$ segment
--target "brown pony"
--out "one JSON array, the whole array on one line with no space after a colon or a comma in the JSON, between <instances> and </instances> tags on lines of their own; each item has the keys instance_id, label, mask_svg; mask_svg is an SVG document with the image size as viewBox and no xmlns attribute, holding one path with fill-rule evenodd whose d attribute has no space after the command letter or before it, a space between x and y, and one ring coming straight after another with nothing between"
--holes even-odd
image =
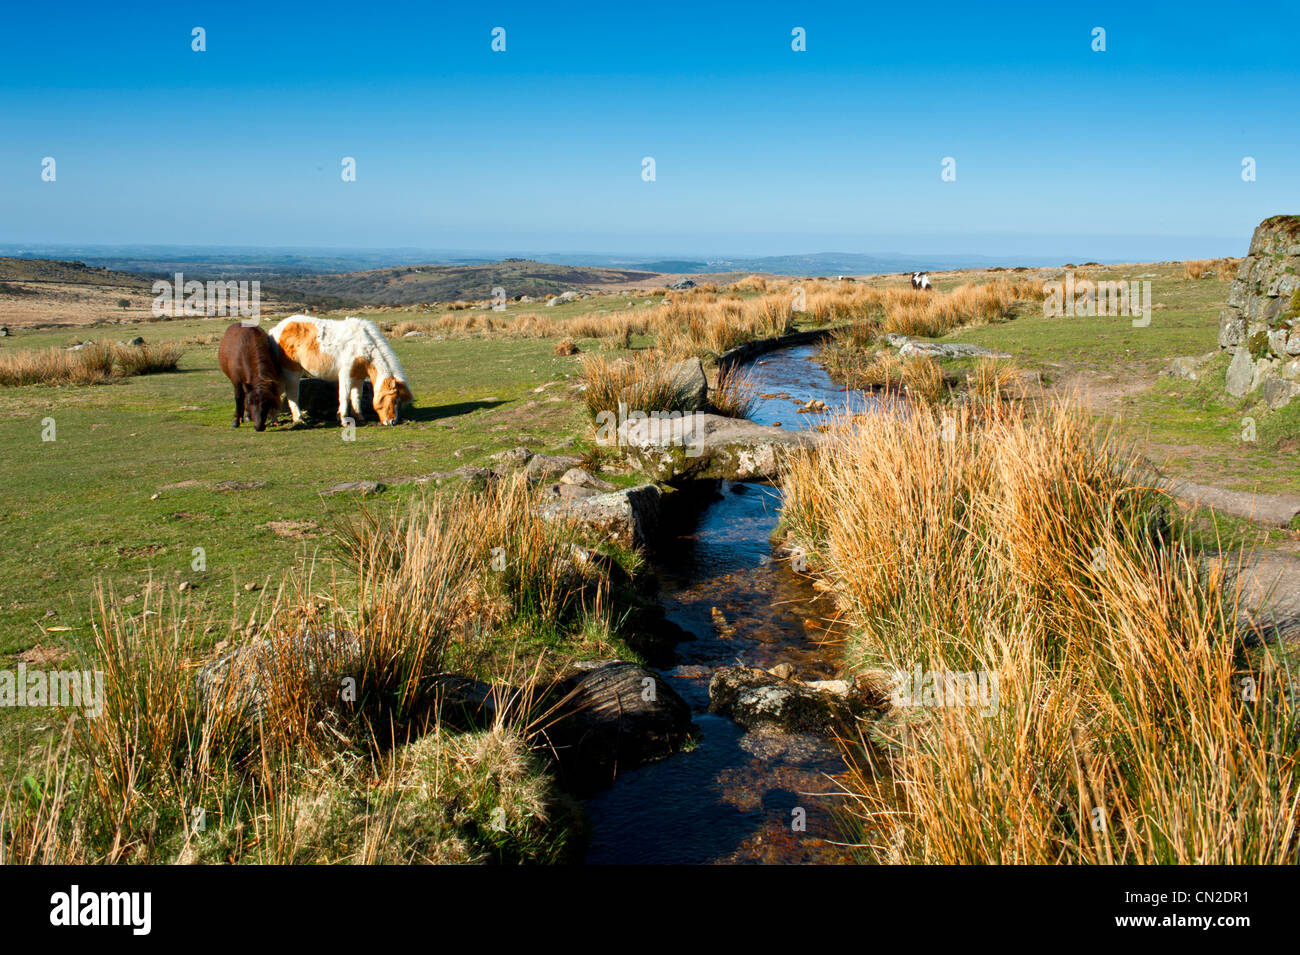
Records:
<instances>
[{"instance_id":1,"label":"brown pony","mask_svg":"<svg viewBox=\"0 0 1300 955\"><path fill-rule=\"evenodd\" d=\"M235 399L235 415L232 427L238 427L243 419L251 420L257 432L263 431L268 420L277 417L280 407L280 370L274 354L270 337L262 328L239 323L228 326L220 343L218 356L220 368L234 385Z\"/></svg>"}]
</instances>

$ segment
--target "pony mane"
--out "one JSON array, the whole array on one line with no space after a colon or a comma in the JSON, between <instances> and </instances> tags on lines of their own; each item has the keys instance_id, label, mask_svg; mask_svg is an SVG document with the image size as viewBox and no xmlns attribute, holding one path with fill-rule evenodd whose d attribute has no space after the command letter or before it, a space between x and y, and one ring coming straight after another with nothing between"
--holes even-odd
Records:
<instances>
[{"instance_id":1,"label":"pony mane","mask_svg":"<svg viewBox=\"0 0 1300 955\"><path fill-rule=\"evenodd\" d=\"M355 319L365 331L366 337L372 348L372 361L377 371L376 381L381 382L388 377L406 383L406 377L400 362L387 339L373 322L362 319Z\"/></svg>"}]
</instances>

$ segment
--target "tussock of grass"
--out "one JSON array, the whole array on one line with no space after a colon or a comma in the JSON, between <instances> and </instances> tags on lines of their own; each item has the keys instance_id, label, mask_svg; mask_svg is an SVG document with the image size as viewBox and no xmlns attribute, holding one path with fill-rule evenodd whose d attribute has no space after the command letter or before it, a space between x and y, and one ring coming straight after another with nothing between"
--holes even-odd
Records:
<instances>
[{"instance_id":1,"label":"tussock of grass","mask_svg":"<svg viewBox=\"0 0 1300 955\"><path fill-rule=\"evenodd\" d=\"M977 396L986 400L997 400L1003 397L1018 397L1023 373L1013 359L992 357L982 357L976 360L973 370L968 377L970 389Z\"/></svg>"},{"instance_id":2,"label":"tussock of grass","mask_svg":"<svg viewBox=\"0 0 1300 955\"><path fill-rule=\"evenodd\" d=\"M1235 277L1244 259L1240 258L1223 257L1215 259L1189 260L1184 263L1184 278L1191 280L1196 280L1212 274L1221 281L1230 281Z\"/></svg>"},{"instance_id":3,"label":"tussock of grass","mask_svg":"<svg viewBox=\"0 0 1300 955\"><path fill-rule=\"evenodd\" d=\"M526 737L516 729L500 724L484 731L459 733L440 728L389 755L373 779L356 760L337 759L326 770L304 775L277 819L263 824L278 837L277 860L298 864L460 864L490 862L561 862L568 830L549 830L558 800L536 755L530 751ZM220 839L199 838L190 847L186 861L220 861L226 848Z\"/></svg>"},{"instance_id":4,"label":"tussock of grass","mask_svg":"<svg viewBox=\"0 0 1300 955\"><path fill-rule=\"evenodd\" d=\"M857 773L847 800L861 839L881 860L929 863L1275 863L1296 861L1295 816L1300 727L1275 660L1248 667L1237 625L1238 598L1220 572L1204 568L1138 461L1065 403L1034 414L1021 403L974 403L940 414L892 411L843 423L839 441L820 454L791 458L785 478L787 522L819 574L831 585L854 632L848 648L850 663L904 671L983 671L997 675L1000 701L995 715L969 705L908 710L906 725L890 732L892 787L877 780L865 740L844 744Z\"/></svg>"},{"instance_id":5,"label":"tussock of grass","mask_svg":"<svg viewBox=\"0 0 1300 955\"><path fill-rule=\"evenodd\" d=\"M146 343L139 345L119 345L104 343L94 343L75 351L57 348L21 351L0 355L0 386L10 387L34 384L79 385L97 384L113 378L121 378L174 370L183 352L182 346L175 342Z\"/></svg>"},{"instance_id":6,"label":"tussock of grass","mask_svg":"<svg viewBox=\"0 0 1300 955\"><path fill-rule=\"evenodd\" d=\"M910 355L903 359L901 373L904 390L908 396L917 402L931 406L939 404L949 397L950 393L939 362L931 357L919 355Z\"/></svg>"},{"instance_id":7,"label":"tussock of grass","mask_svg":"<svg viewBox=\"0 0 1300 955\"><path fill-rule=\"evenodd\" d=\"M629 357L610 360L602 355L582 355L582 371L586 386L583 396L586 408L593 418L603 413L619 414L620 405L624 412L641 412L647 414L676 411L685 413L701 410L696 396L689 394L673 374L674 362L654 351L644 351Z\"/></svg>"},{"instance_id":8,"label":"tussock of grass","mask_svg":"<svg viewBox=\"0 0 1300 955\"><path fill-rule=\"evenodd\" d=\"M696 301L674 302L659 309L651 318L650 329L660 349L673 356L716 356L739 345L758 339L774 338L787 333L794 326L794 297L784 294L773 294L742 301Z\"/></svg>"},{"instance_id":9,"label":"tussock of grass","mask_svg":"<svg viewBox=\"0 0 1300 955\"><path fill-rule=\"evenodd\" d=\"M716 386L710 392L709 401L713 410L720 414L735 418L750 418L757 402L756 386L752 376L737 365L728 365L720 370Z\"/></svg>"},{"instance_id":10,"label":"tussock of grass","mask_svg":"<svg viewBox=\"0 0 1300 955\"><path fill-rule=\"evenodd\" d=\"M190 605L146 606L133 617L102 592L88 667L104 672L105 705L99 718L75 719L37 772L10 782L0 802L0 863L221 861L304 862L551 860L563 849L565 828L544 826L552 783L527 750L536 727L530 704L535 669L504 674L521 692L487 731L462 735L439 723L437 675L454 665L470 666L486 632L522 628L608 634L607 572L574 546L573 527L537 516L534 497L521 477L477 495L464 491L382 517L363 514L342 532L348 574L327 583L295 575L253 624L254 646L199 685L191 659L206 624ZM497 807L505 811L506 832L490 827Z\"/></svg>"}]
</instances>

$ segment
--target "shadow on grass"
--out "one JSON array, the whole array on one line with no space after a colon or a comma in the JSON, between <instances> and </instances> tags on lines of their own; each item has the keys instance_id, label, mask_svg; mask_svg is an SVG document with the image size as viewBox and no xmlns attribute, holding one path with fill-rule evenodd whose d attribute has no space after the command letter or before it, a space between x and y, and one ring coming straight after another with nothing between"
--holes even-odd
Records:
<instances>
[{"instance_id":1,"label":"shadow on grass","mask_svg":"<svg viewBox=\"0 0 1300 955\"><path fill-rule=\"evenodd\" d=\"M495 401L473 401L442 405L435 405L424 407L415 406L402 409L401 419L420 422L440 420L445 418L461 416L479 410L494 408L506 403L496 399Z\"/></svg>"},{"instance_id":2,"label":"shadow on grass","mask_svg":"<svg viewBox=\"0 0 1300 955\"><path fill-rule=\"evenodd\" d=\"M407 422L426 422L461 416L480 410L493 408L506 403L503 401L472 401L423 407L415 406L402 408L398 426ZM304 424L299 428L336 427L340 426L337 416L314 415L307 411ZM368 427L379 424L378 418L371 410L367 410L363 424ZM289 422L287 412L282 412L277 430L291 430L293 426Z\"/></svg>"}]
</instances>

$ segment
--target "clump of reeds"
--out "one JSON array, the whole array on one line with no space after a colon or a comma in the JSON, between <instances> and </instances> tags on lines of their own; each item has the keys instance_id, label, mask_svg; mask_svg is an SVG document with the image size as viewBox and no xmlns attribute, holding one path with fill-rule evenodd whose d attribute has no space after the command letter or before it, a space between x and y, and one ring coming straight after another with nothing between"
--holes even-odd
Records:
<instances>
[{"instance_id":1,"label":"clump of reeds","mask_svg":"<svg viewBox=\"0 0 1300 955\"><path fill-rule=\"evenodd\" d=\"M75 350L56 348L26 350L0 354L0 386L8 387L35 384L76 385L98 384L111 379L175 370L184 349L181 344L173 342L147 342L140 345L121 345L106 343L91 343Z\"/></svg>"},{"instance_id":2,"label":"clump of reeds","mask_svg":"<svg viewBox=\"0 0 1300 955\"><path fill-rule=\"evenodd\" d=\"M628 357L609 359L600 355L586 354L581 357L582 372L586 387L583 393L584 404L593 418L603 413L622 414L633 412L649 414L657 412L691 412L700 410L699 396L689 391L676 373L676 362L656 351L643 351Z\"/></svg>"},{"instance_id":3,"label":"clump of reeds","mask_svg":"<svg viewBox=\"0 0 1300 955\"><path fill-rule=\"evenodd\" d=\"M1023 372L1012 358L982 357L977 359L968 379L971 392L983 399L997 400L1006 397L1018 397L1020 390L1019 386L1023 376Z\"/></svg>"},{"instance_id":4,"label":"clump of reeds","mask_svg":"<svg viewBox=\"0 0 1300 955\"><path fill-rule=\"evenodd\" d=\"M729 364L719 369L716 386L710 390L709 401L711 408L718 413L733 418L750 418L757 403L756 387L752 375L737 364Z\"/></svg>"},{"instance_id":5,"label":"clump of reeds","mask_svg":"<svg viewBox=\"0 0 1300 955\"><path fill-rule=\"evenodd\" d=\"M854 666L882 666L896 672L978 673L996 679L997 704L901 708L898 722L845 742L853 776L846 807L855 821L855 836L881 859L924 863L1294 863L1300 722L1290 701L1285 677L1265 648L1253 663L1238 625L1238 596L1220 573L1204 567L1140 460L1064 402L1036 413L1017 401L994 409L983 402L935 412L894 410L847 420L819 453L793 456L787 465L785 520L809 556L811 566L833 589L852 631L847 657ZM890 782L880 780L864 735L887 743Z\"/></svg>"},{"instance_id":6,"label":"clump of reeds","mask_svg":"<svg viewBox=\"0 0 1300 955\"><path fill-rule=\"evenodd\" d=\"M1184 277L1189 280L1198 280L1208 275L1212 275L1221 280L1226 281L1234 278L1243 260L1238 258L1222 257L1213 259L1188 260L1184 262Z\"/></svg>"},{"instance_id":7,"label":"clump of reeds","mask_svg":"<svg viewBox=\"0 0 1300 955\"><path fill-rule=\"evenodd\" d=\"M183 347L177 342L145 342L137 345L119 345L115 347L113 355L115 377L125 377L143 375L175 370L183 353Z\"/></svg>"},{"instance_id":8,"label":"clump of reeds","mask_svg":"<svg viewBox=\"0 0 1300 955\"><path fill-rule=\"evenodd\" d=\"M940 363L932 357L921 355L909 355L901 362L901 377L904 389L908 396L915 401L927 405L937 405L946 399L950 393Z\"/></svg>"},{"instance_id":9,"label":"clump of reeds","mask_svg":"<svg viewBox=\"0 0 1300 955\"><path fill-rule=\"evenodd\" d=\"M295 574L246 629L247 621L233 621L230 635L251 641L198 676L195 659L209 623L189 604L147 605L131 616L108 593L102 593L86 666L103 674L102 713L74 721L35 768L7 781L0 799L0 863L212 861L303 862L494 858L512 861L551 858L564 836L544 826L539 800L552 784L528 751L533 725L529 673L507 673L522 695L518 706L498 707L488 734L463 736L440 725L441 673L473 662L478 640L495 628L532 627L543 633L601 630L608 573L575 545L574 527L539 516L537 499L521 475L480 492L462 491L380 515L365 512L341 528L344 575L327 583ZM521 825L517 834L485 835L484 820L497 805ZM328 803L324 817L311 811Z\"/></svg>"}]
</instances>

